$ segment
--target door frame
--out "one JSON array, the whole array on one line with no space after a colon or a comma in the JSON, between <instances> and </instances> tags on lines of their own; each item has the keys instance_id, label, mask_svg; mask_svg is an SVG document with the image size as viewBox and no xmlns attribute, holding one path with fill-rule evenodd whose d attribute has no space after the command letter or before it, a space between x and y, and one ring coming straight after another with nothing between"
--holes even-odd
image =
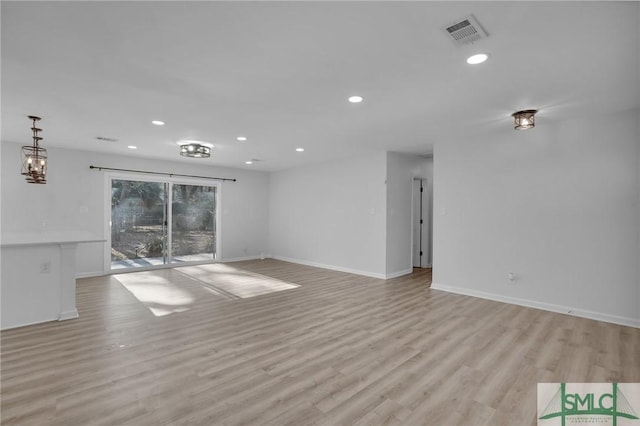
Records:
<instances>
[{"instance_id":1,"label":"door frame","mask_svg":"<svg viewBox=\"0 0 640 426\"><path fill-rule=\"evenodd\" d=\"M104 174L104 192L105 196L104 221L104 234L106 238L106 243L104 255L104 272L108 275L112 274L171 268L182 266L216 263L222 260L222 220L221 216L222 188L221 182L194 178L163 176L142 176L136 173L120 172L113 171ZM167 234L166 245L168 247L167 264L153 265L133 268L111 269L111 196L113 180L127 180L164 183L168 184L166 206ZM192 261L177 263L172 263L171 245L172 241L172 192L174 184L182 184L198 186L216 187L215 225L216 239L215 255L213 259L205 261Z\"/></svg>"},{"instance_id":2,"label":"door frame","mask_svg":"<svg viewBox=\"0 0 640 426\"><path fill-rule=\"evenodd\" d=\"M428 268L432 267L432 261L430 262L432 248L431 239L433 238L431 222L432 218L432 210L430 194L429 178L417 176L413 176L411 183L411 216L410 263L412 268L415 267L414 262L414 229L417 219L415 214L417 197L414 191L416 181L420 181L423 189L421 200L422 218L423 221L420 235L422 239L421 250L423 254L420 258L420 268Z\"/></svg>"}]
</instances>

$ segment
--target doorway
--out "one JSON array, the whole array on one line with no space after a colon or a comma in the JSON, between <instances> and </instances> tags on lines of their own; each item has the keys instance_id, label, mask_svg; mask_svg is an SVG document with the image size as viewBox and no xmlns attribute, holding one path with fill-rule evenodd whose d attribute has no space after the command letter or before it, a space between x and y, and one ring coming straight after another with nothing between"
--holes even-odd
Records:
<instances>
[{"instance_id":1,"label":"doorway","mask_svg":"<svg viewBox=\"0 0 640 426\"><path fill-rule=\"evenodd\" d=\"M432 262L431 258L431 203L429 181L425 178L414 178L413 182L412 195L412 263L414 268L426 268L431 267Z\"/></svg>"},{"instance_id":2,"label":"doorway","mask_svg":"<svg viewBox=\"0 0 640 426\"><path fill-rule=\"evenodd\" d=\"M110 237L109 270L117 270L135 268L149 269L166 265L211 262L218 257L218 185L209 183L176 181L172 179L143 180L136 178L108 176L110 191Z\"/></svg>"}]
</instances>

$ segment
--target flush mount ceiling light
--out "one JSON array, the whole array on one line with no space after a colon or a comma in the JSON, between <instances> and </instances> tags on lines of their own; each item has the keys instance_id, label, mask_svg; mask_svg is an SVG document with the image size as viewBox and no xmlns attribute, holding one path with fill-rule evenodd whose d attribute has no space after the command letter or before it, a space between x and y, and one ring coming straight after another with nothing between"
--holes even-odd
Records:
<instances>
[{"instance_id":1,"label":"flush mount ceiling light","mask_svg":"<svg viewBox=\"0 0 640 426\"><path fill-rule=\"evenodd\" d=\"M467 58L466 62L471 65L475 65L480 64L486 61L488 57L488 55L483 53L479 53L471 56Z\"/></svg>"},{"instance_id":2,"label":"flush mount ceiling light","mask_svg":"<svg viewBox=\"0 0 640 426\"><path fill-rule=\"evenodd\" d=\"M196 141L183 141L179 143L180 145L180 155L182 156L194 158L209 158L211 155L211 147Z\"/></svg>"},{"instance_id":3,"label":"flush mount ceiling light","mask_svg":"<svg viewBox=\"0 0 640 426\"><path fill-rule=\"evenodd\" d=\"M246 163L245 164L249 165L253 164L253 161L249 160L244 162Z\"/></svg>"},{"instance_id":4,"label":"flush mount ceiling light","mask_svg":"<svg viewBox=\"0 0 640 426\"><path fill-rule=\"evenodd\" d=\"M126 147L129 149L130 149L134 150L137 149L137 146L130 145Z\"/></svg>"},{"instance_id":5,"label":"flush mount ceiling light","mask_svg":"<svg viewBox=\"0 0 640 426\"><path fill-rule=\"evenodd\" d=\"M348 98L348 101L352 103L359 103L363 101L363 97L361 96L355 95Z\"/></svg>"},{"instance_id":6,"label":"flush mount ceiling light","mask_svg":"<svg viewBox=\"0 0 640 426\"><path fill-rule=\"evenodd\" d=\"M532 128L535 126L535 120L534 116L539 111L535 110L523 110L515 112L511 115L514 117L514 129L518 130L522 130Z\"/></svg>"},{"instance_id":7,"label":"flush mount ceiling light","mask_svg":"<svg viewBox=\"0 0 640 426\"><path fill-rule=\"evenodd\" d=\"M304 152L304 148L299 147L301 148L296 148L296 151L299 152Z\"/></svg>"},{"instance_id":8,"label":"flush mount ceiling light","mask_svg":"<svg viewBox=\"0 0 640 426\"><path fill-rule=\"evenodd\" d=\"M22 146L21 154L22 160L22 170L21 174L25 176L28 183L45 184L46 182L47 158L47 150L39 146L39 142L43 139L38 134L43 130L36 127L36 122L41 120L41 117L29 116L29 118L32 122L33 141L32 145Z\"/></svg>"},{"instance_id":9,"label":"flush mount ceiling light","mask_svg":"<svg viewBox=\"0 0 640 426\"><path fill-rule=\"evenodd\" d=\"M165 124L165 122L158 120L153 120L151 123L157 126L164 126Z\"/></svg>"},{"instance_id":10,"label":"flush mount ceiling light","mask_svg":"<svg viewBox=\"0 0 640 426\"><path fill-rule=\"evenodd\" d=\"M243 136L238 136L236 139L239 141L247 141L247 137Z\"/></svg>"}]
</instances>

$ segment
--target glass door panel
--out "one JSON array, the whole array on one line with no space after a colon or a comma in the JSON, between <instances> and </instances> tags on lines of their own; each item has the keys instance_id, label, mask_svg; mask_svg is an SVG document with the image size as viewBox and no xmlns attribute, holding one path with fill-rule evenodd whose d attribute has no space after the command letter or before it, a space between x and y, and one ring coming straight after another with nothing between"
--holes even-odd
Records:
<instances>
[{"instance_id":1,"label":"glass door panel","mask_svg":"<svg viewBox=\"0 0 640 426\"><path fill-rule=\"evenodd\" d=\"M160 265L167 263L167 211L166 206L168 183L117 179L112 179L111 184L111 269Z\"/></svg>"},{"instance_id":2,"label":"glass door panel","mask_svg":"<svg viewBox=\"0 0 640 426\"><path fill-rule=\"evenodd\" d=\"M172 184L172 192L171 251L172 263L212 260L216 258L216 187L182 184Z\"/></svg>"}]
</instances>

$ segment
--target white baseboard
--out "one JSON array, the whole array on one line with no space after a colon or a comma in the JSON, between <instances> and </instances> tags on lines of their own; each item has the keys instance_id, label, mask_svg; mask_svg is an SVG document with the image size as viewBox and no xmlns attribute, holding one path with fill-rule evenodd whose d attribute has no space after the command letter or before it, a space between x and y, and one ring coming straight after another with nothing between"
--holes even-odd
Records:
<instances>
[{"instance_id":1,"label":"white baseboard","mask_svg":"<svg viewBox=\"0 0 640 426\"><path fill-rule=\"evenodd\" d=\"M65 311L59 313L58 321L62 321L72 319L78 318L80 316L79 315L76 309Z\"/></svg>"},{"instance_id":2,"label":"white baseboard","mask_svg":"<svg viewBox=\"0 0 640 426\"><path fill-rule=\"evenodd\" d=\"M107 275L103 272L105 271L94 271L92 272L86 272L76 273L75 277L76 279L83 278L87 278L101 276Z\"/></svg>"},{"instance_id":3,"label":"white baseboard","mask_svg":"<svg viewBox=\"0 0 640 426\"><path fill-rule=\"evenodd\" d=\"M250 256L231 258L225 258L220 260L221 264L222 263L234 262L251 260L256 260L260 259L260 255L253 255L255 256Z\"/></svg>"},{"instance_id":4,"label":"white baseboard","mask_svg":"<svg viewBox=\"0 0 640 426\"><path fill-rule=\"evenodd\" d=\"M404 270L389 274L386 274L386 279L389 279L398 277L406 275L413 273L413 268L409 268L409 269Z\"/></svg>"},{"instance_id":5,"label":"white baseboard","mask_svg":"<svg viewBox=\"0 0 640 426\"><path fill-rule=\"evenodd\" d=\"M288 262L332 270L343 272L385 280L398 277L413 273L413 268L395 272L390 274L383 274L343 267L298 259L281 256L270 256L271 258Z\"/></svg>"},{"instance_id":6,"label":"white baseboard","mask_svg":"<svg viewBox=\"0 0 640 426\"><path fill-rule=\"evenodd\" d=\"M274 259L280 260L292 263L332 270L360 275L375 278L382 279L386 279L386 276L383 274L364 271L332 265L292 258L280 256L273 256Z\"/></svg>"},{"instance_id":7,"label":"white baseboard","mask_svg":"<svg viewBox=\"0 0 640 426\"><path fill-rule=\"evenodd\" d=\"M389 279L398 277L409 274L413 272L412 268L388 274L382 274L371 272L358 270L336 266L286 257L265 255L265 258L272 258L289 262L344 272L381 279ZM218 261L222 263L226 263L253 260L259 260L261 256L257 255L240 257L230 258L225 258ZM94 271L92 272L84 272L76 274L76 279L102 276L107 275L104 271ZM168 267L175 267L181 265L165 265ZM140 269L136 269L136 271L142 271L146 269L141 268ZM125 271L117 271L114 273L123 272Z\"/></svg>"},{"instance_id":8,"label":"white baseboard","mask_svg":"<svg viewBox=\"0 0 640 426\"><path fill-rule=\"evenodd\" d=\"M525 299L517 298L491 293L474 290L465 288L455 287L437 283L431 283L431 289L496 301L554 312L595 320L638 328L640 328L640 319L636 319L580 309L561 305L552 304Z\"/></svg>"}]
</instances>

